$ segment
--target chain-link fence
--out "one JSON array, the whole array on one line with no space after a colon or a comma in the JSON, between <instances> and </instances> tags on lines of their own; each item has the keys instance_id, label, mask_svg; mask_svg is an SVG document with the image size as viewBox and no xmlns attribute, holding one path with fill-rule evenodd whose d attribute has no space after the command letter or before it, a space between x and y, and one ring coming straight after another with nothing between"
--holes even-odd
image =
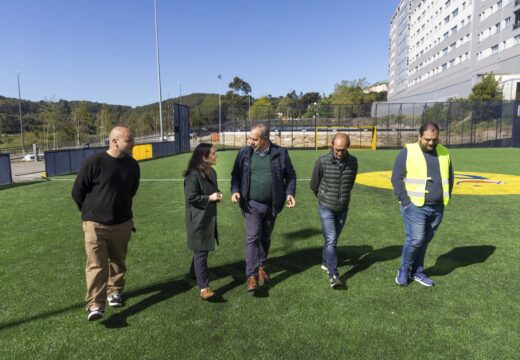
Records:
<instances>
[{"instance_id":1,"label":"chain-link fence","mask_svg":"<svg viewBox=\"0 0 520 360\"><path fill-rule=\"evenodd\" d=\"M312 105L305 109L301 108L265 106L237 107L226 106L198 107L190 110L190 134L193 146L201 142L210 142L221 148L239 148L245 146L251 126L257 123L264 123L270 128L272 141L285 147L294 148L322 148L328 146L334 133L340 131L349 134L353 148L398 148L407 143L416 141L419 127L426 121L434 121L440 125L440 142L449 146L466 147L508 147L513 145L514 124L519 122L520 102L445 102L441 103L401 104L379 103L356 105Z\"/></svg>"}]
</instances>

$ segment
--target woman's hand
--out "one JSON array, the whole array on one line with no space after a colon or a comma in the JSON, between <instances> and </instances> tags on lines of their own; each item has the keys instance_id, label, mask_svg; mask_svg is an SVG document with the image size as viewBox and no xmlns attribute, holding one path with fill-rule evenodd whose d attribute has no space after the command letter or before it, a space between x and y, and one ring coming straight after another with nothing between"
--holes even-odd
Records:
<instances>
[{"instance_id":1,"label":"woman's hand","mask_svg":"<svg viewBox=\"0 0 520 360\"><path fill-rule=\"evenodd\" d=\"M220 202L222 198L222 193L218 192L215 192L209 196L209 201L216 202Z\"/></svg>"}]
</instances>

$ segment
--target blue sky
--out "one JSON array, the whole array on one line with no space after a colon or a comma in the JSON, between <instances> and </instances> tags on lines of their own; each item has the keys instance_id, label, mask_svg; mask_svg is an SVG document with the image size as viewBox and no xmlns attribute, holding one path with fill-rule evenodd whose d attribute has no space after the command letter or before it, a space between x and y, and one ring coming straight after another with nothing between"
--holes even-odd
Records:
<instances>
[{"instance_id":1,"label":"blue sky","mask_svg":"<svg viewBox=\"0 0 520 360\"><path fill-rule=\"evenodd\" d=\"M222 74L221 92L225 93L234 76L238 76L251 84L253 97L267 95L280 96L292 91L331 93L337 82L365 77L371 83L387 79L389 21L400 0L261 0L210 0L157 0L162 89L164 98L179 96L179 81L183 95L195 92L218 92L218 74ZM20 71L22 98L33 100L55 99L84 100L134 106L157 102L157 84L153 0L15 0L0 0L0 47L0 96L18 97L16 72Z\"/></svg>"}]
</instances>

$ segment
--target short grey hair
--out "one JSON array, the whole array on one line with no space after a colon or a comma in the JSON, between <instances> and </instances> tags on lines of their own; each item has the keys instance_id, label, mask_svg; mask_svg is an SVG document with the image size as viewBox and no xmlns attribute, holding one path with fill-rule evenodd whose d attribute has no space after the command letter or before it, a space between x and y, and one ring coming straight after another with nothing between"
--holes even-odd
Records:
<instances>
[{"instance_id":1,"label":"short grey hair","mask_svg":"<svg viewBox=\"0 0 520 360\"><path fill-rule=\"evenodd\" d=\"M268 127L265 124L261 123L257 123L259 124L256 124L250 129L253 130L259 127L260 131L260 135L259 133L260 138L265 139L269 139L270 135L270 131Z\"/></svg>"}]
</instances>

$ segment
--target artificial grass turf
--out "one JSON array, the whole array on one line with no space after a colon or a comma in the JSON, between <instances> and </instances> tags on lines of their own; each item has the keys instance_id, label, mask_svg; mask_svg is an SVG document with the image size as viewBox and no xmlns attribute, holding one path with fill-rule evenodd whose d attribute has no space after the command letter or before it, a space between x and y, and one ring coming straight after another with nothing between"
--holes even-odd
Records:
<instances>
[{"instance_id":1,"label":"artificial grass turf","mask_svg":"<svg viewBox=\"0 0 520 360\"><path fill-rule=\"evenodd\" d=\"M133 204L137 231L129 244L126 307L119 309L107 309L104 322L88 323L84 309L84 254L80 215L70 197L73 176L56 178L50 181L0 190L0 239L1 243L0 282L3 291L0 303L0 358L11 358L311 358L318 357L403 359L408 358L515 358L520 350L520 326L518 321L520 289L515 277L518 267L518 228L519 196L456 196L446 210L444 220L427 253L426 268L438 285L428 289L414 283L401 289L394 282L404 235L396 201L391 191L358 185L354 188L348 221L338 244L341 278L347 281L347 289L335 291L329 288L326 274L320 269L322 236L315 198L307 186L317 152L295 150L290 153L299 178L296 208L284 210L276 221L269 263L273 283L254 297L246 294L243 259L244 226L239 208L229 201L229 175L236 152L220 151L217 169L225 199L219 206L220 249L210 254L210 286L221 294L215 303L200 302L197 288L184 278L190 259L185 243L183 190L181 176L189 155L182 155L141 163L143 181ZM520 151L516 149L451 149L455 170L488 172L520 175ZM352 151L358 158L361 172L391 170L397 151Z\"/></svg>"}]
</instances>

